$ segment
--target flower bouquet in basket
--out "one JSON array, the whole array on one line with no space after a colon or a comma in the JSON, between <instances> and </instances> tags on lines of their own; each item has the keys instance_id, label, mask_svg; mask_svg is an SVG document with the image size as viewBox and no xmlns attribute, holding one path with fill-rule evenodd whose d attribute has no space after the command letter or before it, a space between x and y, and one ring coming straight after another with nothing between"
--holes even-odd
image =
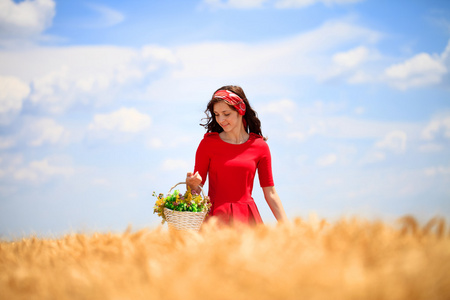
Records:
<instances>
[{"instance_id":1,"label":"flower bouquet in basket","mask_svg":"<svg viewBox=\"0 0 450 300\"><path fill-rule=\"evenodd\" d=\"M180 182L170 189L166 197L162 194L156 195L155 191L153 194L157 199L154 208L154 213L157 213L162 219L162 225L167 221L170 229L182 230L186 230L190 229L195 230L199 230L206 216L209 212L211 205L209 197L204 195L203 189L200 186L201 195L187 187L187 191L183 194L176 190L172 193L171 192L178 184L185 184L185 182Z\"/></svg>"}]
</instances>

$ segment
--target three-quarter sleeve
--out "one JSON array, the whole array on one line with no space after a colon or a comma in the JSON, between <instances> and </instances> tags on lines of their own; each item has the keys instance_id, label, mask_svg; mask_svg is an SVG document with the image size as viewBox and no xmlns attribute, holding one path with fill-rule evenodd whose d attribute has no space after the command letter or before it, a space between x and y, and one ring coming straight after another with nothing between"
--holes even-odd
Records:
<instances>
[{"instance_id":1,"label":"three-quarter sleeve","mask_svg":"<svg viewBox=\"0 0 450 300\"><path fill-rule=\"evenodd\" d=\"M209 152L207 148L209 148L208 147L206 142L204 138L200 143L197 149L195 158L195 162L194 173L198 172L202 178L202 182L201 185L203 186L206 180L210 162Z\"/></svg>"},{"instance_id":2,"label":"three-quarter sleeve","mask_svg":"<svg viewBox=\"0 0 450 300\"><path fill-rule=\"evenodd\" d=\"M258 175L261 187L265 187L274 186L274 182L272 173L272 169L271 156L270 150L266 142L263 142L262 146L261 147L261 155L258 164Z\"/></svg>"}]
</instances>

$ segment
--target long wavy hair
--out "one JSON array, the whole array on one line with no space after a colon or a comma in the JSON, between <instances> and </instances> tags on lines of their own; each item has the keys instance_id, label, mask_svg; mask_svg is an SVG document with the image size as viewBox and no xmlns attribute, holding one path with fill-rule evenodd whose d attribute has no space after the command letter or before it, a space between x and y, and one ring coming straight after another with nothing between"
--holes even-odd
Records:
<instances>
[{"instance_id":1,"label":"long wavy hair","mask_svg":"<svg viewBox=\"0 0 450 300\"><path fill-rule=\"evenodd\" d=\"M216 90L213 94L212 98L209 102L205 111L207 117L202 119L207 121L203 124L199 124L202 126L209 132L217 132L219 133L223 131L222 127L217 123L214 112L214 105L219 102L224 100L219 98L214 98L215 93L220 90L227 90L232 92L238 95L244 102L246 106L246 111L243 117L245 120L247 125L245 129L246 133L254 133L263 136L261 129L261 123L257 115L256 111L253 110L243 90L240 86L231 85L227 85L220 88ZM230 106L233 110L237 111L234 106ZM268 138L263 137L265 141Z\"/></svg>"}]
</instances>

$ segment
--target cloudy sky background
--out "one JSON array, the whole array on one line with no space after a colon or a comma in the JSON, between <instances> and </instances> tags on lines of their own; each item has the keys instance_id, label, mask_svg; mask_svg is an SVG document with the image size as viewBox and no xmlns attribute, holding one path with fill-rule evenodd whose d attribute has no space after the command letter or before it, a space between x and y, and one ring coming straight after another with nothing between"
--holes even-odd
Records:
<instances>
[{"instance_id":1,"label":"cloudy sky background","mask_svg":"<svg viewBox=\"0 0 450 300\"><path fill-rule=\"evenodd\" d=\"M193 168L195 151L204 133L200 124L207 103L214 90L225 84L241 85L260 117L272 153L275 184L289 217L307 218L310 213L329 219L351 216L391 220L409 213L424 221L436 215L450 218L450 1L320 0L272 0L106 1L0 0L0 237L20 236L25 234L56 235L70 232L123 231L129 224L135 228L158 225L160 220L153 214L153 191L166 193L171 186L185 178L185 173ZM272 225L275 221L256 181L254 196L265 222Z\"/></svg>"}]
</instances>

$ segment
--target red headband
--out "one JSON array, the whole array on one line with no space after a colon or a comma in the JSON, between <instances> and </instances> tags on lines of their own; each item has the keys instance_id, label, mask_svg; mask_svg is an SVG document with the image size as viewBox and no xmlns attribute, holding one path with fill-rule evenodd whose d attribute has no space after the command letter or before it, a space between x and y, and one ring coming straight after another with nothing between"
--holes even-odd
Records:
<instances>
[{"instance_id":1,"label":"red headband","mask_svg":"<svg viewBox=\"0 0 450 300\"><path fill-rule=\"evenodd\" d=\"M234 106L240 115L245 115L246 107L245 103L244 102L239 96L232 92L227 90L219 90L214 94L213 98L218 98L222 99L228 104Z\"/></svg>"}]
</instances>

